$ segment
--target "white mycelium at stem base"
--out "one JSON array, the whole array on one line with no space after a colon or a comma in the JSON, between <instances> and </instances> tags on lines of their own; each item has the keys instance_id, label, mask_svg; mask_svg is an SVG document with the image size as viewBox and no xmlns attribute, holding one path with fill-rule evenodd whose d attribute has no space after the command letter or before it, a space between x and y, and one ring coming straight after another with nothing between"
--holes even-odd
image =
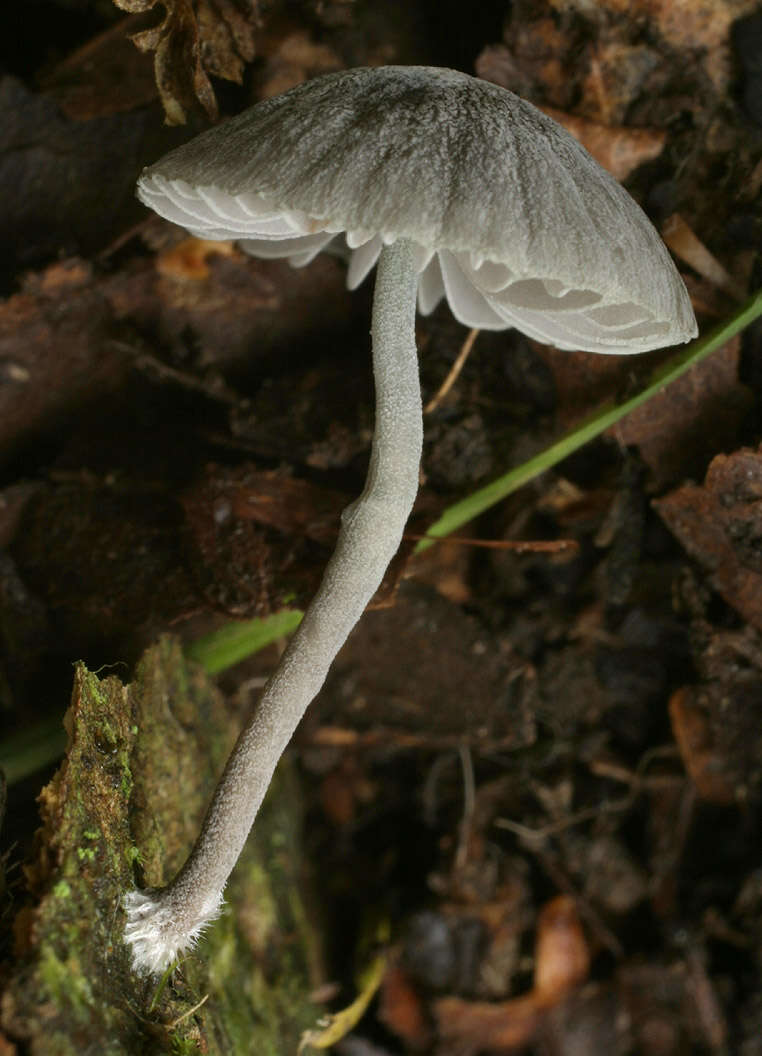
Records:
<instances>
[{"instance_id":1,"label":"white mycelium at stem base","mask_svg":"<svg viewBox=\"0 0 762 1056\"><path fill-rule=\"evenodd\" d=\"M128 917L125 932L137 970L160 972L195 941L207 923L218 914L226 881L242 849L277 764L306 709L323 684L332 661L375 592L398 546L417 492L422 442L422 415L414 325L418 279L414 248L404 239L382 249L378 265L372 320L373 364L376 398L375 427L368 475L362 495L344 511L338 541L319 588L230 757L190 857L174 881L161 891L129 893L124 899Z\"/></svg>"}]
</instances>

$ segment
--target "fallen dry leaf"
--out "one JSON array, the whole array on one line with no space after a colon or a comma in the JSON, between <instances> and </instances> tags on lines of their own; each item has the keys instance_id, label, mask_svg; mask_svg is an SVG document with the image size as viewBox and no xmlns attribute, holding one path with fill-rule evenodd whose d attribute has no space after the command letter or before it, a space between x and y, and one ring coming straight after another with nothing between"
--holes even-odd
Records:
<instances>
[{"instance_id":1,"label":"fallen dry leaf","mask_svg":"<svg viewBox=\"0 0 762 1056\"><path fill-rule=\"evenodd\" d=\"M254 59L256 53L255 31L260 25L258 0L196 0L197 21L204 65L209 74L238 83L242 82L245 66Z\"/></svg>"},{"instance_id":2,"label":"fallen dry leaf","mask_svg":"<svg viewBox=\"0 0 762 1056\"><path fill-rule=\"evenodd\" d=\"M11 459L35 437L62 428L74 414L115 390L123 383L130 369L130 356L112 340L114 333L113 319L102 290L92 275L90 265L76 258L51 265L46 271L28 277L24 290L0 303L0 367L3 383L0 387L0 449L4 461Z\"/></svg>"},{"instance_id":3,"label":"fallen dry leaf","mask_svg":"<svg viewBox=\"0 0 762 1056\"><path fill-rule=\"evenodd\" d=\"M305 480L289 477L275 471L259 471L247 466L238 471L227 471L233 487L230 497L232 514L239 518L270 526L285 534L297 534L333 547L340 525L340 513L349 500L344 493L314 485Z\"/></svg>"},{"instance_id":4,"label":"fallen dry leaf","mask_svg":"<svg viewBox=\"0 0 762 1056\"><path fill-rule=\"evenodd\" d=\"M413 1051L423 1050L430 1044L431 1031L421 997L396 956L389 959L381 986L378 1013L378 1019Z\"/></svg>"},{"instance_id":5,"label":"fallen dry leaf","mask_svg":"<svg viewBox=\"0 0 762 1056\"><path fill-rule=\"evenodd\" d=\"M183 495L192 570L205 596L225 612L239 616L265 613L283 605L285 596L294 595L301 601L316 589L322 562L309 559L315 550L310 541L332 545L336 537L340 511L347 501L343 495L273 471L261 471L249 464L234 468L209 465L203 478Z\"/></svg>"},{"instance_id":6,"label":"fallen dry leaf","mask_svg":"<svg viewBox=\"0 0 762 1056\"><path fill-rule=\"evenodd\" d=\"M611 126L561 111L553 107L540 106L545 113L567 129L586 149L591 155L619 181L623 181L639 166L657 157L662 151L666 142L666 132L658 129Z\"/></svg>"},{"instance_id":7,"label":"fallen dry leaf","mask_svg":"<svg viewBox=\"0 0 762 1056\"><path fill-rule=\"evenodd\" d=\"M509 1051L531 1040L542 1016L547 1010L560 1003L573 989L587 978L590 964L590 954L573 899L565 894L553 899L544 906L538 918L535 951L534 985L530 993L500 1002L469 1001L449 996L436 1002L435 1013L440 1039L462 1051L476 1053L485 1050L496 1053Z\"/></svg>"},{"instance_id":8,"label":"fallen dry leaf","mask_svg":"<svg viewBox=\"0 0 762 1056\"><path fill-rule=\"evenodd\" d=\"M701 799L721 805L757 800L762 782L759 760L762 756L762 724L759 717L762 704L762 636L747 624L743 629L721 630L700 619L695 635L699 648L694 657L700 680L695 685L685 686L675 692L670 701L669 710L673 733L685 767Z\"/></svg>"},{"instance_id":9,"label":"fallen dry leaf","mask_svg":"<svg viewBox=\"0 0 762 1056\"><path fill-rule=\"evenodd\" d=\"M682 275L696 318L702 318L708 322L712 320L721 320L732 312L733 306L728 299L728 295L714 283L685 271ZM743 262L741 254L737 259Z\"/></svg>"},{"instance_id":10,"label":"fallen dry leaf","mask_svg":"<svg viewBox=\"0 0 762 1056\"><path fill-rule=\"evenodd\" d=\"M762 538L762 450L743 448L730 455L719 455L711 461L704 485L686 484L653 503L656 510L690 555L706 569L711 583L727 602L758 629L762 629L762 560L758 541Z\"/></svg>"},{"instance_id":11,"label":"fallen dry leaf","mask_svg":"<svg viewBox=\"0 0 762 1056\"><path fill-rule=\"evenodd\" d=\"M741 301L745 296L745 291L703 243L680 214L674 213L664 222L660 232L665 243L673 253L711 283L724 290L735 299Z\"/></svg>"},{"instance_id":12,"label":"fallen dry leaf","mask_svg":"<svg viewBox=\"0 0 762 1056\"><path fill-rule=\"evenodd\" d=\"M342 63L340 56L326 44L316 42L305 30L297 29L277 39L274 35L268 35L267 57L264 63L260 79L261 89L259 94L264 98L269 98L281 93L312 77L341 69Z\"/></svg>"},{"instance_id":13,"label":"fallen dry leaf","mask_svg":"<svg viewBox=\"0 0 762 1056\"><path fill-rule=\"evenodd\" d=\"M46 73L40 84L46 95L53 98L69 118L82 121L130 110L146 105L156 98L157 88L149 60L136 49L129 39L130 30L137 30L140 19L139 14L126 19L94 37Z\"/></svg>"},{"instance_id":14,"label":"fallen dry leaf","mask_svg":"<svg viewBox=\"0 0 762 1056\"><path fill-rule=\"evenodd\" d=\"M753 398L749 389L738 380L740 353L740 338L734 338L711 356L697 364L685 374L629 414L609 431L621 445L638 447L642 458L651 469L656 486L663 487L680 479L700 472L709 457L726 444L732 444Z\"/></svg>"},{"instance_id":15,"label":"fallen dry leaf","mask_svg":"<svg viewBox=\"0 0 762 1056\"><path fill-rule=\"evenodd\" d=\"M188 238L156 254L156 269L162 275L177 279L198 280L209 278L210 273L208 258L213 255L232 256L236 251L231 242Z\"/></svg>"},{"instance_id":16,"label":"fallen dry leaf","mask_svg":"<svg viewBox=\"0 0 762 1056\"><path fill-rule=\"evenodd\" d=\"M669 702L669 712L672 728L684 765L695 785L699 796L704 800L722 805L730 805L734 800L734 787L724 771L722 756L715 749L710 722L705 710L701 707L695 690L684 686L674 693Z\"/></svg>"},{"instance_id":17,"label":"fallen dry leaf","mask_svg":"<svg viewBox=\"0 0 762 1056\"><path fill-rule=\"evenodd\" d=\"M445 1047L441 1050L472 1054L484 1052L499 1053L510 1052L530 1041L536 1029L540 1010L534 995L529 994L500 1003L469 1001L455 997L442 998L435 1003L434 1010L439 1038Z\"/></svg>"},{"instance_id":18,"label":"fallen dry leaf","mask_svg":"<svg viewBox=\"0 0 762 1056\"><path fill-rule=\"evenodd\" d=\"M672 47L679 51L695 50L701 55L706 72L719 90L726 88L731 74L731 57L729 43L730 28L733 22L758 6L757 0L596 0L595 5L588 0L550 0L554 7L565 12L574 7L583 15L593 14L602 19L610 19L612 14L624 16L628 25L637 26L646 21L651 32L659 35Z\"/></svg>"},{"instance_id":19,"label":"fallen dry leaf","mask_svg":"<svg viewBox=\"0 0 762 1056\"><path fill-rule=\"evenodd\" d=\"M186 112L198 100L210 119L216 119L218 112L214 92L202 62L198 26L191 0L166 0L164 20L154 27L134 34L131 39L141 52L154 51L154 73L167 124L176 125L186 123ZM153 8L157 0L114 0L116 5L133 14L142 13Z\"/></svg>"},{"instance_id":20,"label":"fallen dry leaf","mask_svg":"<svg viewBox=\"0 0 762 1056\"><path fill-rule=\"evenodd\" d=\"M504 32L504 43L486 46L476 59L475 68L477 75L529 99L541 98L550 104L564 111L574 103L573 80L569 52L577 45L577 40L570 40L554 22L553 18L539 18L535 19L517 18Z\"/></svg>"},{"instance_id":21,"label":"fallen dry leaf","mask_svg":"<svg viewBox=\"0 0 762 1056\"><path fill-rule=\"evenodd\" d=\"M484 751L488 744L516 745L531 743L535 736L532 708L536 690L534 682L525 675L526 665L506 650L461 608L408 579L401 584L394 608L369 611L348 640L329 673L323 697L326 705L309 713L300 733L311 740L316 724L353 730L360 743L420 744L421 736L433 745L458 743L453 736ZM406 646L415 658L415 666L399 665L399 628L404 627ZM459 687L454 699L448 691L453 686Z\"/></svg>"},{"instance_id":22,"label":"fallen dry leaf","mask_svg":"<svg viewBox=\"0 0 762 1056\"><path fill-rule=\"evenodd\" d=\"M580 112L608 126L616 126L624 121L633 102L648 91L649 80L658 69L662 60L659 52L655 47L636 38L634 42L630 39L629 25L625 23L616 23L605 29L601 27L600 36L590 42L590 50L587 73L581 83L581 90L578 106Z\"/></svg>"},{"instance_id":23,"label":"fallen dry leaf","mask_svg":"<svg viewBox=\"0 0 762 1056\"><path fill-rule=\"evenodd\" d=\"M535 950L534 993L539 1002L556 1003L571 989L586 979L590 965L590 953L573 898L565 894L554 898L543 907L538 920Z\"/></svg>"},{"instance_id":24,"label":"fallen dry leaf","mask_svg":"<svg viewBox=\"0 0 762 1056\"><path fill-rule=\"evenodd\" d=\"M156 82L165 112L167 125L185 124L187 111L199 102L211 120L218 116L216 97L209 78L210 74L240 83L245 64L253 59L255 53L254 30L258 23L258 0L244 0L239 6L228 0L167 0L162 0L165 11L165 18L152 28L132 34L133 43L143 52L153 51ZM154 8L158 0L113 0L117 6L134 14L146 12Z\"/></svg>"}]
</instances>

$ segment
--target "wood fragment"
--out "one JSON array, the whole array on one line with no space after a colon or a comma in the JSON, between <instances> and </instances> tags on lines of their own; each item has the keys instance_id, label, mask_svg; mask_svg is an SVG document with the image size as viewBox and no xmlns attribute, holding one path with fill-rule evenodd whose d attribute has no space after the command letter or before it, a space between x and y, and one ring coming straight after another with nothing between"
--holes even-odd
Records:
<instances>
[{"instance_id":1,"label":"wood fragment","mask_svg":"<svg viewBox=\"0 0 762 1056\"><path fill-rule=\"evenodd\" d=\"M728 293L733 299L739 302L746 296L746 292L699 238L682 216L678 213L673 213L662 225L660 232L664 241L673 253L714 285Z\"/></svg>"}]
</instances>

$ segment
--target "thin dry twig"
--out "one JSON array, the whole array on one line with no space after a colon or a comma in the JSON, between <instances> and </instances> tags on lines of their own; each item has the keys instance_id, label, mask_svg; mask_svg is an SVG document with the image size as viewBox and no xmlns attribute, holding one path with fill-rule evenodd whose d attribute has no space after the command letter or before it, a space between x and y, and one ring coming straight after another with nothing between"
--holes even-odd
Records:
<instances>
[{"instance_id":1,"label":"thin dry twig","mask_svg":"<svg viewBox=\"0 0 762 1056\"><path fill-rule=\"evenodd\" d=\"M593 761L590 765L591 772L598 776L622 782L630 786L629 791L621 798L596 804L550 822L538 828L529 827L509 819L499 818L494 821L495 826L515 833L522 841L532 844L540 844L550 837L588 820L592 820L606 814L623 812L630 808L641 793L685 783L685 775L661 775L645 776L645 772L653 760L664 755L674 756L676 750L671 746L659 746L643 754L635 771L604 761Z\"/></svg>"},{"instance_id":2,"label":"thin dry twig","mask_svg":"<svg viewBox=\"0 0 762 1056\"><path fill-rule=\"evenodd\" d=\"M463 813L459 827L458 844L454 861L454 868L456 872L464 868L468 858L470 840L475 808L475 783L472 756L467 744L461 743L458 748L458 752L461 765L463 780Z\"/></svg>"},{"instance_id":3,"label":"thin dry twig","mask_svg":"<svg viewBox=\"0 0 762 1056\"><path fill-rule=\"evenodd\" d=\"M411 540L430 540L436 542L444 542L498 550L509 550L520 554L527 553L576 553L579 549L579 543L572 539L550 540L487 540L471 537L449 535L441 537L424 534L404 532L404 538Z\"/></svg>"},{"instance_id":4,"label":"thin dry twig","mask_svg":"<svg viewBox=\"0 0 762 1056\"><path fill-rule=\"evenodd\" d=\"M661 234L666 245L681 259L712 284L723 290L738 302L743 301L747 293L742 286L727 270L698 237L680 214L674 213L662 225Z\"/></svg>"},{"instance_id":5,"label":"thin dry twig","mask_svg":"<svg viewBox=\"0 0 762 1056\"><path fill-rule=\"evenodd\" d=\"M424 413L429 414L437 408L455 383L465 364L480 330L475 328L470 330L451 368L438 391L424 407Z\"/></svg>"}]
</instances>

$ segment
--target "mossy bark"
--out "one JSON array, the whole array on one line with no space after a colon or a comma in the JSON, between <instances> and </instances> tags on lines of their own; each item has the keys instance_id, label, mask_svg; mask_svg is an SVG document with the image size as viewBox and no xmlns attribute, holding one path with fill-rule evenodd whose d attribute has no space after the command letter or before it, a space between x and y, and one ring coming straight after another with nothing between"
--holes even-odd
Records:
<instances>
[{"instance_id":1,"label":"mossy bark","mask_svg":"<svg viewBox=\"0 0 762 1056\"><path fill-rule=\"evenodd\" d=\"M125 686L114 674L103 678L78 664L71 706L65 720L69 741L65 762L40 797L43 825L27 878L36 902L19 913L16 923L18 958L3 997L2 1026L11 1039L26 1042L32 1056L74 1056L89 1051L105 1054L185 1053L281 1055L295 1052L301 1031L314 1022L316 1011L307 996L315 981L317 954L302 895L298 796L287 766L281 766L226 892L227 907L192 956L183 961L157 996L157 983L134 975L122 937L121 895L131 887L166 883L185 858L237 730L220 695L196 666L188 664L175 640L167 638L145 653L132 683Z\"/></svg>"}]
</instances>

